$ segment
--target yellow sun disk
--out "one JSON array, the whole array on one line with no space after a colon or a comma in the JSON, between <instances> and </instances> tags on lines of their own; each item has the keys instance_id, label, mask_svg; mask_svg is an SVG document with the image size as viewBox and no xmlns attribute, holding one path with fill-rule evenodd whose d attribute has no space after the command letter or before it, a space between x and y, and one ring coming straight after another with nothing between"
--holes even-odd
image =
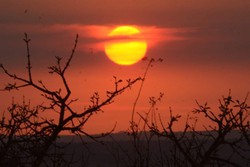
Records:
<instances>
[{"instance_id":1,"label":"yellow sun disk","mask_svg":"<svg viewBox=\"0 0 250 167\"><path fill-rule=\"evenodd\" d=\"M146 52L147 48L147 43L144 41L130 41L128 42L111 42L106 44L105 47L105 51L109 58L110 59L118 64L123 65L130 65L135 63L141 60L144 56Z\"/></svg>"},{"instance_id":2,"label":"yellow sun disk","mask_svg":"<svg viewBox=\"0 0 250 167\"><path fill-rule=\"evenodd\" d=\"M147 43L140 34L140 30L135 27L131 26L120 26L112 30L108 35L109 39L105 44L104 48L107 56L110 60L120 65L130 65L134 64L138 62L145 56L147 48Z\"/></svg>"}]
</instances>

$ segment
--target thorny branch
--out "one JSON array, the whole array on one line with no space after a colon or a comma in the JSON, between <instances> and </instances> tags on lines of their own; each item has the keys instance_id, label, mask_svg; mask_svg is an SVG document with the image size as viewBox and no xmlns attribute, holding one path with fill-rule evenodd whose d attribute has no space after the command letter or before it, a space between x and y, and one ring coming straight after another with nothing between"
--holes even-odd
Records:
<instances>
[{"instance_id":1,"label":"thorny branch","mask_svg":"<svg viewBox=\"0 0 250 167\"><path fill-rule=\"evenodd\" d=\"M182 132L175 132L173 128L179 121L180 115L173 115L170 108L170 121L165 126L160 116L159 118L161 127L154 125L147 124L152 132L173 142L173 148L175 151L167 158L172 158L179 161L174 161L175 165L183 166L188 164L193 167L202 167L210 165L212 166L216 164L226 164L236 166L241 166L230 158L237 155L249 163L250 158L249 156L250 146L248 142L248 148L244 147L244 141L249 142L249 107L246 103L246 99L242 102L233 99L229 91L229 95L219 100L219 112L212 111L208 104L201 105L196 101L198 108L193 111L193 114L203 115L207 123L211 123L211 126L204 125L205 131L199 132L196 128L197 119L194 120L193 126L188 123L192 118L188 118L185 126ZM232 151L227 151L227 155L222 157L225 147ZM229 136L235 133L238 133L233 138Z\"/></svg>"},{"instance_id":2,"label":"thorny branch","mask_svg":"<svg viewBox=\"0 0 250 167\"><path fill-rule=\"evenodd\" d=\"M27 59L27 68L28 78L24 78L9 72L2 64L0 67L6 75L14 80L16 80L21 84L13 83L8 83L6 87L2 90L12 91L10 90L17 90L24 87L28 87L28 86L40 91L41 95L50 102L49 106L39 105L39 107L34 114L33 112L24 107L23 110L27 110L27 115L11 115L15 123L9 128L13 130L11 134L16 135L16 130L21 127L17 123L22 123L23 128L22 134L25 135L24 131L25 132L34 136L38 135L42 137L40 141L41 143L41 147L36 154L34 154L33 166L38 166L41 164L49 149L53 144L56 140L59 134L63 131L68 131L75 134L88 136L93 139L99 136L94 136L90 135L82 129L84 126L95 113L102 111L102 107L110 104L113 102L114 98L121 94L129 88L139 81L143 79L139 77L133 80L129 79L125 82L115 77L115 82L113 90L107 91L106 99L102 100L99 96L98 93L94 93L90 100L91 103L88 108L81 111L75 111L71 106L72 103L76 101L76 99L71 99L71 90L66 79L65 74L71 63L76 51L79 36L77 34L75 39L73 48L69 57L66 62L66 64L62 67L62 58L56 56L56 65L48 67L49 73L58 75L62 81L63 87L66 91L66 92L63 96L62 92L62 87L57 90L52 90L48 89L44 83L40 79L37 83L33 81L33 76L32 71L30 51L30 40L25 32L24 42L26 43ZM47 109L49 113L50 112L54 112L58 114L58 117L53 119L52 121L48 118L39 118L39 114ZM3 119L2 124L7 125ZM9 140L10 143L14 140ZM10 137L13 135L6 135ZM100 136L106 135L105 133ZM6 126L2 127L6 129ZM29 141L33 143L33 140ZM26 123L23 122L25 119ZM12 122L9 123L12 125Z\"/></svg>"}]
</instances>

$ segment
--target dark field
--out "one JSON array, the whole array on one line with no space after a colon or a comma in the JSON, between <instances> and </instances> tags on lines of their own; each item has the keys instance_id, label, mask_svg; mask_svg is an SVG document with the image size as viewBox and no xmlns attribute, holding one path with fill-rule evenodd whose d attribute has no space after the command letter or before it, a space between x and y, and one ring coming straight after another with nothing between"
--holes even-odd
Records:
<instances>
[{"instance_id":1,"label":"dark field","mask_svg":"<svg viewBox=\"0 0 250 167\"><path fill-rule=\"evenodd\" d=\"M160 167L181 166L176 164L176 161L181 162L182 166L190 166L187 162L186 156L183 156L173 143L165 139L155 137L148 141L144 138L136 143L128 136L122 133L121 133L102 139L102 142L94 142L89 139L83 138L86 142L84 145L79 138L66 136L62 137L59 140L57 145L61 146L65 146L66 143L71 142L71 144L67 145L63 150L64 157L67 161L71 161L71 166L101 167L133 167L136 163L136 167L148 166L153 167ZM250 162L246 158L250 159L249 149L249 145L245 142L240 142L238 150L233 150L230 145L221 147L212 156L218 157L222 157L226 160L230 159L230 161L240 166L245 167L250 166ZM192 156L197 157L197 160L199 160L198 154L202 154L202 149L190 148L191 149ZM234 166L236 165L214 163L211 162L211 164L205 166ZM228 137L227 141L233 140L235 134L231 134L233 135ZM208 148L211 143L207 140L204 149ZM57 149L57 154L61 150ZM242 150L243 147L246 150ZM244 158L241 156L245 156Z\"/></svg>"}]
</instances>

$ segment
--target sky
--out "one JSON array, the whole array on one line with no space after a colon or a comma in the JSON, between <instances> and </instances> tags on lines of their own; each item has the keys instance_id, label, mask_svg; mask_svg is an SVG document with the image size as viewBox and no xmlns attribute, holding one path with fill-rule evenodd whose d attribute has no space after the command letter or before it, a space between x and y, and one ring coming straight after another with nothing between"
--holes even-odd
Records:
<instances>
[{"instance_id":1,"label":"sky","mask_svg":"<svg viewBox=\"0 0 250 167\"><path fill-rule=\"evenodd\" d=\"M163 116L168 116L170 106L174 113L185 116L197 107L195 99L202 103L208 102L216 112L219 104L218 99L223 95L227 95L230 89L235 98L244 99L250 88L250 18L250 1L246 0L153 0L75 0L71 1L63 0L39 0L35 1L29 0L0 0L0 63L5 65L10 71L25 77L26 73L26 51L23 39L25 31L31 39L30 47L32 66L35 81L41 79L52 88L57 88L61 84L58 78L47 73L47 67L55 64L55 56L61 56L67 59L71 52L76 34L79 34L79 41L75 55L67 75L72 91L72 96L80 99L73 105L78 111L89 104L89 97L97 90L105 99L105 91L113 88L113 76L123 79L141 77L147 68L147 61L142 61L130 66L121 66L110 61L105 54L103 46L109 32L116 27L122 25L131 25L137 27L141 32L148 44L146 57L158 59L162 58L164 62L154 63L147 76L136 110L142 114L149 109L148 99L152 96L157 97L161 91L165 94L158 106L158 112ZM89 133L97 133L110 130L117 121L116 131L128 130L133 104L139 89L139 83L131 89L115 99L114 103L104 108L104 113L97 114L85 127ZM5 110L14 97L16 101L21 101L23 96L33 104L37 104L44 100L37 91L30 89L25 89L17 92L0 92L1 112ZM1 70L0 75L2 88L9 80ZM179 124L177 129L181 130L183 122Z\"/></svg>"}]
</instances>

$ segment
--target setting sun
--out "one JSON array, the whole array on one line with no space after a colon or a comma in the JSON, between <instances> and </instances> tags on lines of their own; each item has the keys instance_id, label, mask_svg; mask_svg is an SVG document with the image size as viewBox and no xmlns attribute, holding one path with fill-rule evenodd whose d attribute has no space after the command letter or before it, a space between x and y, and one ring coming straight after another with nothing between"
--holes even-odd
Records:
<instances>
[{"instance_id":1,"label":"setting sun","mask_svg":"<svg viewBox=\"0 0 250 167\"><path fill-rule=\"evenodd\" d=\"M146 42L141 35L141 34L140 30L132 26L119 26L111 31L108 35L109 40L105 43L105 52L109 59L114 62L120 65L131 65L136 63L142 59L145 56L147 48L147 44Z\"/></svg>"},{"instance_id":2,"label":"setting sun","mask_svg":"<svg viewBox=\"0 0 250 167\"><path fill-rule=\"evenodd\" d=\"M0 80L0 167L30 166L35 167L51 166L98 167L186 167L219 167L223 166L250 167L250 45L250 0L98 0L62 0L58 1L36 0L34 4L29 0L0 0Z\"/></svg>"}]
</instances>

